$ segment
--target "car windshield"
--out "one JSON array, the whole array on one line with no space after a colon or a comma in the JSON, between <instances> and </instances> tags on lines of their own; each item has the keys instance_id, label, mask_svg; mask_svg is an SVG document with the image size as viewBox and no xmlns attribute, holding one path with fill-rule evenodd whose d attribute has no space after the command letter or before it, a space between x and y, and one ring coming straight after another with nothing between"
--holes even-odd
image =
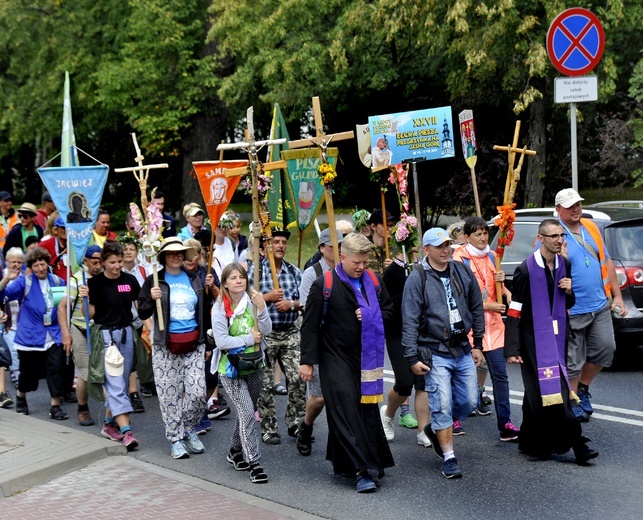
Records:
<instances>
[{"instance_id":1,"label":"car windshield","mask_svg":"<svg viewBox=\"0 0 643 520\"><path fill-rule=\"evenodd\" d=\"M515 222L514 227L515 235L511 245L505 248L503 262L515 262L520 263L525 260L528 256L534 252L536 239L538 232L538 222Z\"/></svg>"},{"instance_id":2,"label":"car windshield","mask_svg":"<svg viewBox=\"0 0 643 520\"><path fill-rule=\"evenodd\" d=\"M610 226L605 229L606 239L611 256L616 259L624 261L641 261L643 258L643 223L639 221L630 225L624 225Z\"/></svg>"}]
</instances>

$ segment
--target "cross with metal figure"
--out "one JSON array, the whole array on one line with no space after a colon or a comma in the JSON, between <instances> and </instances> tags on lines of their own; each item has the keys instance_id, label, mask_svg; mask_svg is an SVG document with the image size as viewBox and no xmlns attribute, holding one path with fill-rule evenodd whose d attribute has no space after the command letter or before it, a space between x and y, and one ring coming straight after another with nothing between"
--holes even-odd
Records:
<instances>
[{"instance_id":1,"label":"cross with metal figure","mask_svg":"<svg viewBox=\"0 0 643 520\"><path fill-rule=\"evenodd\" d=\"M278 161L262 164L258 159L258 153L264 146L279 145L286 142L285 138L274 140L254 141L253 106L247 109L247 126L246 141L234 143L220 144L216 149L220 151L227 150L243 150L248 154L249 160L248 168L237 168L226 170L224 174L227 177L242 175L250 173L252 181L252 196L253 218L252 232L253 246L253 262L255 267L254 286L255 290L259 291L260 240L263 232L265 239L265 250L270 262L274 288L278 290L279 286L271 243L271 232L269 224L270 220L259 199L258 180L259 171L274 170L286 168L286 161Z\"/></svg>"},{"instance_id":2,"label":"cross with metal figure","mask_svg":"<svg viewBox=\"0 0 643 520\"><path fill-rule=\"evenodd\" d=\"M309 147L313 145L319 148L322 164L328 163L327 149L332 140L337 141L351 139L355 138L354 131L349 131L332 134L325 134L323 128L323 123L319 97L315 96L312 100L313 111L315 127L315 137L291 141L288 144L290 149ZM335 265L339 265L339 251L337 233L334 223L334 209L332 195L332 190L330 185L324 184L324 190L325 200L334 255Z\"/></svg>"}]
</instances>

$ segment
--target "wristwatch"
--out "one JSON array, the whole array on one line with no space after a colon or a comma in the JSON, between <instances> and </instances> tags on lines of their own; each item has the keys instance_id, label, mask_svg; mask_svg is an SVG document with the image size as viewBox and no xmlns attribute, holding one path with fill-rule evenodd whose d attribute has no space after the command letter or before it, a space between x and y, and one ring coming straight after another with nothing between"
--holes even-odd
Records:
<instances>
[{"instance_id":1,"label":"wristwatch","mask_svg":"<svg viewBox=\"0 0 643 520\"><path fill-rule=\"evenodd\" d=\"M293 310L294 312L295 308L294 300L291 300L291 304L290 306L292 312Z\"/></svg>"}]
</instances>

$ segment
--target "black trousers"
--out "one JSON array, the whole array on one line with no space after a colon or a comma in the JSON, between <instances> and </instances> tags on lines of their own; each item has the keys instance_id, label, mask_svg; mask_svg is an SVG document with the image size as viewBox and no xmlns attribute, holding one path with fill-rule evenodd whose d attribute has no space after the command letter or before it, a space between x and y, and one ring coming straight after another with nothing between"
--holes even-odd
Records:
<instances>
[{"instance_id":1,"label":"black trousers","mask_svg":"<svg viewBox=\"0 0 643 520\"><path fill-rule=\"evenodd\" d=\"M62 397L63 393L63 368L65 356L62 345L54 345L45 351L18 351L20 367L20 372L18 384L18 390L23 393L38 390L39 379L46 378L47 384L51 397Z\"/></svg>"}]
</instances>

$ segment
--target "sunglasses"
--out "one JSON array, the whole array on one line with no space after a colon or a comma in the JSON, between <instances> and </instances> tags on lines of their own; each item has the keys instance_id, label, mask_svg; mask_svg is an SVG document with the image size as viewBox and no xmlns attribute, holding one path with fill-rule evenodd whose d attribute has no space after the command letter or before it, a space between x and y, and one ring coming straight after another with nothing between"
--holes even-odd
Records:
<instances>
[{"instance_id":1,"label":"sunglasses","mask_svg":"<svg viewBox=\"0 0 643 520\"><path fill-rule=\"evenodd\" d=\"M18 216L18 218L23 219L33 218L33 215L29 214L19 213Z\"/></svg>"}]
</instances>

